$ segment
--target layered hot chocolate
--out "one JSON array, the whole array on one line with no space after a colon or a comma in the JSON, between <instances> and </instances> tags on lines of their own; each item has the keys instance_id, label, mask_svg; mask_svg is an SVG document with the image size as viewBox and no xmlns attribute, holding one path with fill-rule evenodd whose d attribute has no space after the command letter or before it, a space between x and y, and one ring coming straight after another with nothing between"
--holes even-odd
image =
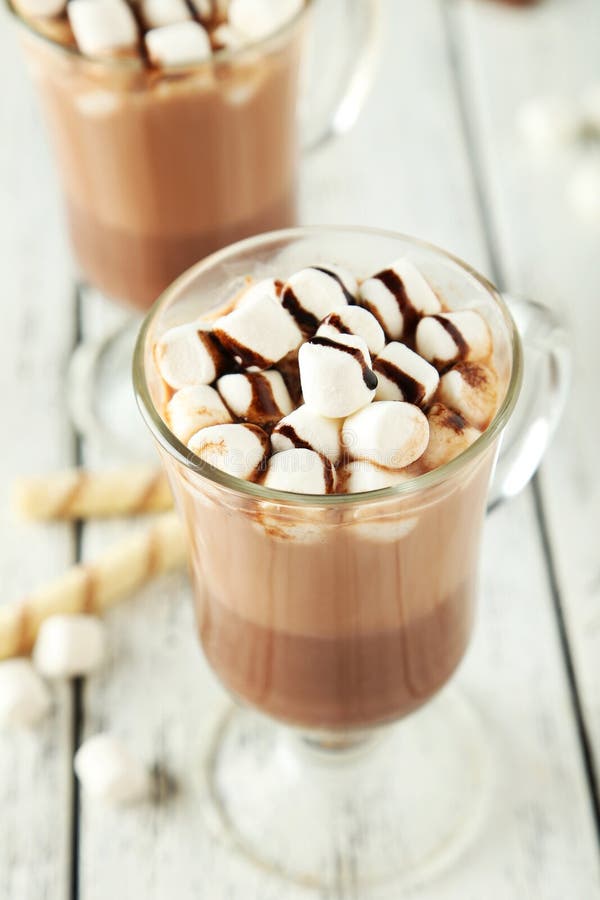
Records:
<instances>
[{"instance_id":1,"label":"layered hot chocolate","mask_svg":"<svg viewBox=\"0 0 600 900\"><path fill-rule=\"evenodd\" d=\"M167 285L199 258L247 235L293 224L296 218L297 126L298 75L304 19L304 0L67 0L14 0L15 13L31 27L24 34L24 47L42 99L62 178L72 242L86 279L110 297L147 309Z\"/></svg>"},{"instance_id":2,"label":"layered hot chocolate","mask_svg":"<svg viewBox=\"0 0 600 900\"><path fill-rule=\"evenodd\" d=\"M280 719L314 729L354 729L395 719L423 703L446 682L464 653L471 630L480 527L495 450L494 445L464 466L461 479L441 479L419 490L420 477L452 461L480 437L494 417L507 389L495 366L493 331L479 309L450 307L411 261L403 258L362 280L335 265L317 266L247 284L225 308L166 330L154 344L155 400L167 425L192 456L224 472L279 492L244 499L243 485L226 495L207 478L181 472L172 458L166 459L177 500L190 528L200 637L212 667L236 695ZM324 495L344 495L344 503L324 504ZM396 486L401 488L390 494L364 494Z\"/></svg>"}]
</instances>

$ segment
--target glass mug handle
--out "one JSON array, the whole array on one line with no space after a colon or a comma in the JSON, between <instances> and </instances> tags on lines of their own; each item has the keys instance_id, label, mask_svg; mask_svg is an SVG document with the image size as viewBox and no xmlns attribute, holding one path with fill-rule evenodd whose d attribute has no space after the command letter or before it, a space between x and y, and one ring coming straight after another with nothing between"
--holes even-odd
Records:
<instances>
[{"instance_id":1,"label":"glass mug handle","mask_svg":"<svg viewBox=\"0 0 600 900\"><path fill-rule=\"evenodd\" d=\"M515 322L522 340L524 366L522 390L515 411L504 432L496 468L490 490L488 509L492 509L504 501L518 494L529 482L535 473L556 429L565 405L570 381L571 353L567 334L552 312L545 306L519 297L503 295Z\"/></svg>"},{"instance_id":2,"label":"glass mug handle","mask_svg":"<svg viewBox=\"0 0 600 900\"><path fill-rule=\"evenodd\" d=\"M313 0L313 20L303 68L303 90L301 94L299 113L303 152L310 152L320 147L336 136L346 132L356 123L374 77L379 45L381 0Z\"/></svg>"}]
</instances>

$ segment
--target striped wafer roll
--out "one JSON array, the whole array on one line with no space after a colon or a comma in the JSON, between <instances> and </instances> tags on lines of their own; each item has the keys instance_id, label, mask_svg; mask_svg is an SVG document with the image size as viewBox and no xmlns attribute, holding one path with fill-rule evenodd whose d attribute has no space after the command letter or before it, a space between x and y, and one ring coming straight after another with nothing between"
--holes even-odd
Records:
<instances>
[{"instance_id":1,"label":"striped wafer roll","mask_svg":"<svg viewBox=\"0 0 600 900\"><path fill-rule=\"evenodd\" d=\"M86 613L99 614L130 595L153 577L182 566L186 557L186 546L182 529L174 512L157 519L150 527L134 534L108 549L95 561L74 566L57 579L31 594L19 603L0 605L0 659L26 654L32 649L41 624L47 618L56 614Z\"/></svg>"},{"instance_id":2,"label":"striped wafer roll","mask_svg":"<svg viewBox=\"0 0 600 900\"><path fill-rule=\"evenodd\" d=\"M16 484L15 497L17 509L25 517L36 520L94 518L143 514L166 511L172 507L172 498L166 477L159 468L138 466L113 471L95 472L78 469L22 479Z\"/></svg>"}]
</instances>

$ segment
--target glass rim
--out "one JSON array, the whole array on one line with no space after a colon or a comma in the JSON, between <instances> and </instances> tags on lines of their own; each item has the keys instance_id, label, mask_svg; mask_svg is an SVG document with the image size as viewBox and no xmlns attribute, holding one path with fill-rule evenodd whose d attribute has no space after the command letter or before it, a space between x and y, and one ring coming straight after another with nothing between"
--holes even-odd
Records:
<instances>
[{"instance_id":1,"label":"glass rim","mask_svg":"<svg viewBox=\"0 0 600 900\"><path fill-rule=\"evenodd\" d=\"M330 226L324 225L292 228L268 232L232 244L199 261L179 276L157 299L143 321L136 343L133 359L133 382L137 403L143 418L158 444L187 469L232 492L256 499L294 506L321 506L332 507L375 502L408 496L442 483L456 474L484 452L503 431L516 405L523 379L523 355L521 342L515 322L501 294L490 281L458 257L427 241L390 230L359 226ZM303 494L277 490L229 474L200 459L171 432L153 401L145 374L146 341L153 324L175 297L201 273L218 265L234 254L263 246L274 241L284 241L333 233L352 235L364 235L404 241L447 259L477 281L496 303L508 332L512 353L512 364L509 383L502 403L488 427L469 447L452 460L424 474L393 486L352 494Z\"/></svg>"},{"instance_id":2,"label":"glass rim","mask_svg":"<svg viewBox=\"0 0 600 900\"><path fill-rule=\"evenodd\" d=\"M268 51L269 46L275 43L293 29L296 25L308 12L315 0L304 0L304 5L294 16L275 31L262 38L237 48L224 48L212 52L209 58L198 63L177 65L165 67L155 70L166 75L189 74L198 73L215 63L226 63L236 61L248 54L254 53L258 50ZM32 21L23 16L14 5L13 0L3 0L10 15L30 34L69 58L81 60L97 66L104 66L109 70L138 71L146 71L142 57L112 56L95 56L82 53L77 46L70 46L63 44L48 34L37 29Z\"/></svg>"}]
</instances>

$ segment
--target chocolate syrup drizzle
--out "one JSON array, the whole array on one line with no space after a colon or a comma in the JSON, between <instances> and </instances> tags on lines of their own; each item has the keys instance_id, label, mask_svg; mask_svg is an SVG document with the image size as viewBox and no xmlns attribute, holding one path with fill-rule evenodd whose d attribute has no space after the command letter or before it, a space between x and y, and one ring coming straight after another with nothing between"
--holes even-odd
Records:
<instances>
[{"instance_id":1,"label":"chocolate syrup drizzle","mask_svg":"<svg viewBox=\"0 0 600 900\"><path fill-rule=\"evenodd\" d=\"M378 384L378 380L375 372L371 370L367 364L363 353L360 348L341 343L329 338L322 336L317 336L311 339L310 343L317 346L327 347L345 352L352 356L361 365L363 380L369 390L375 390Z\"/></svg>"},{"instance_id":2,"label":"chocolate syrup drizzle","mask_svg":"<svg viewBox=\"0 0 600 900\"><path fill-rule=\"evenodd\" d=\"M283 292L282 297L282 305L289 313L300 328L304 335L313 334L316 330L319 324L319 320L302 306L291 287L287 286Z\"/></svg>"},{"instance_id":3,"label":"chocolate syrup drizzle","mask_svg":"<svg viewBox=\"0 0 600 900\"><path fill-rule=\"evenodd\" d=\"M373 369L383 375L398 387L401 392L405 402L421 406L424 400L425 394L425 389L424 385L399 368L393 363L388 360L377 358L373 364Z\"/></svg>"},{"instance_id":4,"label":"chocolate syrup drizzle","mask_svg":"<svg viewBox=\"0 0 600 900\"><path fill-rule=\"evenodd\" d=\"M421 317L419 312L413 306L407 294L403 281L393 269L387 269L378 273L373 277L381 282L393 294L403 318L403 323L402 340L410 349L414 349L414 338L417 325Z\"/></svg>"},{"instance_id":5,"label":"chocolate syrup drizzle","mask_svg":"<svg viewBox=\"0 0 600 900\"><path fill-rule=\"evenodd\" d=\"M341 278L334 272L326 268L317 266L311 266L314 270L322 272L337 282L341 289L349 305L353 305L356 304L356 299L347 289Z\"/></svg>"},{"instance_id":6,"label":"chocolate syrup drizzle","mask_svg":"<svg viewBox=\"0 0 600 900\"><path fill-rule=\"evenodd\" d=\"M465 360L469 352L469 346L458 327L443 315L434 315L433 318L443 327L453 340L457 348L457 359L460 361ZM456 360L451 361L441 364L447 370L453 366Z\"/></svg>"},{"instance_id":7,"label":"chocolate syrup drizzle","mask_svg":"<svg viewBox=\"0 0 600 900\"><path fill-rule=\"evenodd\" d=\"M341 334L352 334L351 329L345 325L340 315L336 313L331 313L323 320L323 324L329 325Z\"/></svg>"}]
</instances>

